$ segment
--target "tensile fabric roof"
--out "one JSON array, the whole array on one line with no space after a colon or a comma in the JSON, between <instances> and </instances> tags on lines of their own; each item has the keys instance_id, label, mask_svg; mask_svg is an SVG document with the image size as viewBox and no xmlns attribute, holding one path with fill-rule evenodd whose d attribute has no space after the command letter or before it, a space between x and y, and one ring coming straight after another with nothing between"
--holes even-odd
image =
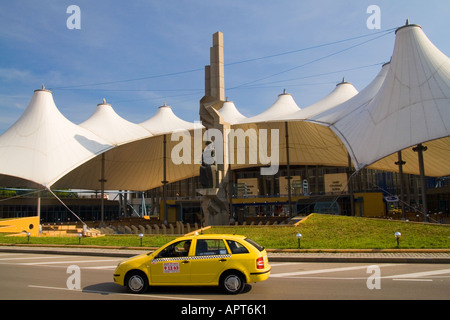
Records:
<instances>
[{"instance_id":1,"label":"tensile fabric roof","mask_svg":"<svg viewBox=\"0 0 450 320\"><path fill-rule=\"evenodd\" d=\"M5 132L0 137L0 185L6 187L49 187L72 170L105 151L114 148L112 144L96 135L90 131L73 123L63 116L54 103L52 93L44 88L35 91L28 106L20 118Z\"/></svg>"}]
</instances>

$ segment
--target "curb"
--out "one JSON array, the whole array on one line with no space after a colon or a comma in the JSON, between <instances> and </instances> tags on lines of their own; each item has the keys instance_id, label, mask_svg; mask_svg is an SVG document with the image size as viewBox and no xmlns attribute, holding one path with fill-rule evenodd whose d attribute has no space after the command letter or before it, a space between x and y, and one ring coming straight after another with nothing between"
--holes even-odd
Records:
<instances>
[{"instance_id":1,"label":"curb","mask_svg":"<svg viewBox=\"0 0 450 320\"><path fill-rule=\"evenodd\" d=\"M373 249L284 249L264 248L269 253L319 253L317 254L324 253L428 253L432 254L439 253L446 253L450 255L450 249ZM23 244L9 243L0 243L0 250L7 247L18 248L47 248L56 249L60 248L71 249L87 249L110 250L125 250L148 251L156 250L160 247L132 246L134 247L124 246L110 246L88 245L46 244L29 244L21 243Z\"/></svg>"},{"instance_id":2,"label":"curb","mask_svg":"<svg viewBox=\"0 0 450 320\"><path fill-rule=\"evenodd\" d=\"M415 263L438 264L450 264L450 249L362 249L358 250L354 249L290 249L266 249L269 258L271 262L312 262L355 263ZM0 244L0 252L15 253L51 254L70 255L102 256L109 257L128 258L140 254L155 250L155 247L120 247L86 246L50 245L35 245Z\"/></svg>"},{"instance_id":3,"label":"curb","mask_svg":"<svg viewBox=\"0 0 450 320\"><path fill-rule=\"evenodd\" d=\"M0 252L13 253L20 253L43 254L48 254L69 255L73 255L94 256L113 257L124 258L128 258L140 254L136 252L135 254L123 252L102 252L80 251L72 251L68 250L66 251L62 250L42 249L26 249L14 248L10 249L0 248Z\"/></svg>"},{"instance_id":4,"label":"curb","mask_svg":"<svg viewBox=\"0 0 450 320\"><path fill-rule=\"evenodd\" d=\"M298 262L333 263L400 263L433 264L450 264L450 258L426 257L318 257L320 256L314 257L279 257L268 255L270 262Z\"/></svg>"}]
</instances>

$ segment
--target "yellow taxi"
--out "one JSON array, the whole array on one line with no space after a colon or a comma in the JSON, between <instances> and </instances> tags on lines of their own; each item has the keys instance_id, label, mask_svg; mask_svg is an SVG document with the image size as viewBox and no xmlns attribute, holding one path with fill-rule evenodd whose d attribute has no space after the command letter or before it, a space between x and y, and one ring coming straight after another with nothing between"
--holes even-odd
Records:
<instances>
[{"instance_id":1,"label":"yellow taxi","mask_svg":"<svg viewBox=\"0 0 450 320\"><path fill-rule=\"evenodd\" d=\"M267 280L271 269L268 260L266 249L245 236L218 234L198 234L187 236L179 237L153 252L136 256L120 262L114 273L114 282L120 285L125 286L133 293L143 293L151 286L181 286L185 285L194 286L221 286L227 294L236 294L242 292L246 284Z\"/></svg>"}]
</instances>

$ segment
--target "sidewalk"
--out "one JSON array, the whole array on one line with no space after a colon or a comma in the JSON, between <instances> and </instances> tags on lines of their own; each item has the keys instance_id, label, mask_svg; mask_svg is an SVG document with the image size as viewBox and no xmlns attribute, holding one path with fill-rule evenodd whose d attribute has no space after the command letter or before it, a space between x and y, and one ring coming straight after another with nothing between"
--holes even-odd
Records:
<instances>
[{"instance_id":1,"label":"sidewalk","mask_svg":"<svg viewBox=\"0 0 450 320\"><path fill-rule=\"evenodd\" d=\"M434 250L420 249L372 250L293 250L279 250L267 249L269 260L273 262L344 262L373 263L450 263L450 249L438 249ZM78 246L55 246L33 245L0 245L0 252L7 253L27 253L50 254L102 256L126 258L155 250L157 248L125 247L126 248L116 247Z\"/></svg>"}]
</instances>

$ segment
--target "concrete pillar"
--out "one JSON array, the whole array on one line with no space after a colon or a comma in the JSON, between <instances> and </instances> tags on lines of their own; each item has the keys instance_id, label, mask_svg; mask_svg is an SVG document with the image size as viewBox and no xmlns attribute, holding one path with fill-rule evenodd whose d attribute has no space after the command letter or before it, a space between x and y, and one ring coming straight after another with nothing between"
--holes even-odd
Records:
<instances>
[{"instance_id":1,"label":"concrete pillar","mask_svg":"<svg viewBox=\"0 0 450 320\"><path fill-rule=\"evenodd\" d=\"M213 45L210 49L210 65L205 67L205 96L200 102L200 118L206 129L217 129L222 133L220 138L213 135L210 140L214 137L214 147L216 150L216 156L223 156L223 158L216 162L216 183L211 187L196 190L202 195L202 221L207 225L228 224L229 216L229 206L227 194L227 190L231 190L230 181L228 172L229 168L228 153L228 133L231 125L223 121L223 119L216 111L221 108L225 100L224 69L223 34L217 31L213 36ZM221 148L219 153L217 148Z\"/></svg>"},{"instance_id":2,"label":"concrete pillar","mask_svg":"<svg viewBox=\"0 0 450 320\"><path fill-rule=\"evenodd\" d=\"M216 32L213 36L213 47L210 48L210 82L210 96L222 101L225 101L225 96L224 73L224 62L223 39L223 32ZM207 83L207 76L205 76L205 83ZM207 85L205 85L205 90L206 92ZM205 68L205 72L206 70L209 68Z\"/></svg>"}]
</instances>

